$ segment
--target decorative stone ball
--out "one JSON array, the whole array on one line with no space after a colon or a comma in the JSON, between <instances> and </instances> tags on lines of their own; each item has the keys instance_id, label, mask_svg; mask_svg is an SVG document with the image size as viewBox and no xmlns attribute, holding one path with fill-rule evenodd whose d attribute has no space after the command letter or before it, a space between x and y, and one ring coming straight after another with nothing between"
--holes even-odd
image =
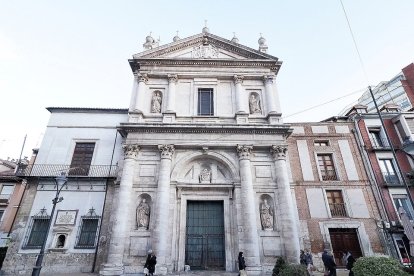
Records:
<instances>
[{"instance_id":1,"label":"decorative stone ball","mask_svg":"<svg viewBox=\"0 0 414 276\"><path fill-rule=\"evenodd\" d=\"M205 27L202 29L202 33L209 33L210 32L208 28L209 27Z\"/></svg>"},{"instance_id":2,"label":"decorative stone ball","mask_svg":"<svg viewBox=\"0 0 414 276\"><path fill-rule=\"evenodd\" d=\"M266 39L261 36L258 41L259 45L261 46L265 46L266 42Z\"/></svg>"},{"instance_id":3,"label":"decorative stone ball","mask_svg":"<svg viewBox=\"0 0 414 276\"><path fill-rule=\"evenodd\" d=\"M173 41L175 42L181 39L180 38L177 34L175 37L174 35Z\"/></svg>"},{"instance_id":4,"label":"decorative stone ball","mask_svg":"<svg viewBox=\"0 0 414 276\"><path fill-rule=\"evenodd\" d=\"M235 36L234 36L231 41L231 42L235 43L239 43L239 39Z\"/></svg>"},{"instance_id":5,"label":"decorative stone ball","mask_svg":"<svg viewBox=\"0 0 414 276\"><path fill-rule=\"evenodd\" d=\"M149 43L153 43L154 42L154 38L152 36L148 35L146 38L146 42Z\"/></svg>"}]
</instances>

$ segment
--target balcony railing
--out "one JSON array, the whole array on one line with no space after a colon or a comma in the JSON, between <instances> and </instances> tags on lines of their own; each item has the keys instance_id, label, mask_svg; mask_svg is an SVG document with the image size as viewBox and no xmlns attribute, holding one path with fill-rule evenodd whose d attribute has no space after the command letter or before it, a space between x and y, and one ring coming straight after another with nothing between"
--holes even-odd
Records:
<instances>
[{"instance_id":1,"label":"balcony railing","mask_svg":"<svg viewBox=\"0 0 414 276\"><path fill-rule=\"evenodd\" d=\"M335 170L321 170L321 172L322 180L325 181L337 180L337 175Z\"/></svg>"},{"instance_id":2,"label":"balcony railing","mask_svg":"<svg viewBox=\"0 0 414 276\"><path fill-rule=\"evenodd\" d=\"M393 185L395 186L402 185L402 183L396 174L388 174L384 173L382 174L386 185Z\"/></svg>"},{"instance_id":3,"label":"balcony railing","mask_svg":"<svg viewBox=\"0 0 414 276\"><path fill-rule=\"evenodd\" d=\"M390 148L390 146L387 139L370 139L371 144L373 149L386 149Z\"/></svg>"},{"instance_id":4,"label":"balcony railing","mask_svg":"<svg viewBox=\"0 0 414 276\"><path fill-rule=\"evenodd\" d=\"M36 164L34 165L19 166L16 172L16 176L27 177L55 177L60 176L62 172L67 173L68 177L92 177L101 178L112 177L116 177L118 172L118 165L95 165L76 167L72 167L69 165L42 164Z\"/></svg>"},{"instance_id":5,"label":"balcony railing","mask_svg":"<svg viewBox=\"0 0 414 276\"><path fill-rule=\"evenodd\" d=\"M347 217L347 215L345 205L344 203L329 203L329 206L332 218L333 217Z\"/></svg>"}]
</instances>

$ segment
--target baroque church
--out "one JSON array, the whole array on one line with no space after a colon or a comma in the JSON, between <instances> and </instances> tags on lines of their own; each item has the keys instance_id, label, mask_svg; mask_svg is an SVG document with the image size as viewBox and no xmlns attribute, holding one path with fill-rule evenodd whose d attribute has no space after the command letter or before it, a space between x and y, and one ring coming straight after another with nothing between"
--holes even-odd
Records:
<instances>
[{"instance_id":1,"label":"baroque church","mask_svg":"<svg viewBox=\"0 0 414 276\"><path fill-rule=\"evenodd\" d=\"M150 35L146 39L144 51L133 55L129 62L134 78L129 109L67 108L52 107L48 109L51 114L43 142L34 161L18 172L28 180L23 203L19 212L3 270L7 273L29 273L42 243L46 238L46 254L42 272L98 272L102 275L119 275L142 272L148 250L153 250L157 257L157 273L161 275L179 271L200 269L238 271L237 255L243 251L251 275L272 270L278 256L284 256L289 262L298 263L300 245L298 212L291 187L290 167L287 158L287 138L292 132L290 126L282 122L277 86L277 75L282 63L277 57L267 54L266 39L260 37L258 50L239 44L237 37L230 40L214 35L205 27L202 33L185 38L174 37L174 42L160 46ZM53 215L51 202L56 186L54 178L64 172L68 181L61 193L65 200L58 203ZM46 226L51 219L51 228L46 231Z\"/></svg>"}]
</instances>

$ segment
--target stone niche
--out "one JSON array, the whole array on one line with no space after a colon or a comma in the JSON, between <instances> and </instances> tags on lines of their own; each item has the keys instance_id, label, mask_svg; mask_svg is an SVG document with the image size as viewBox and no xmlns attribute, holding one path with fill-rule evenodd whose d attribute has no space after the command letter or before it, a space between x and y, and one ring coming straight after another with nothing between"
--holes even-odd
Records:
<instances>
[{"instance_id":1,"label":"stone niche","mask_svg":"<svg viewBox=\"0 0 414 276\"><path fill-rule=\"evenodd\" d=\"M52 229L52 231L53 239L49 249L47 249L51 252L66 252L70 246L69 243L70 237L73 230L73 227L69 226L57 226Z\"/></svg>"}]
</instances>

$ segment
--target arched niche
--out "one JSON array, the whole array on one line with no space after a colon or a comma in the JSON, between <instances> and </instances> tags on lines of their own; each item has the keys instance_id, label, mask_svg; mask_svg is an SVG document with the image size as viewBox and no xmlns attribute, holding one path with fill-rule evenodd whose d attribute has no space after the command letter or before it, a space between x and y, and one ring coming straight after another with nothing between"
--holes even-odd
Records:
<instances>
[{"instance_id":1,"label":"arched niche","mask_svg":"<svg viewBox=\"0 0 414 276\"><path fill-rule=\"evenodd\" d=\"M137 199L136 218L136 228L139 229L144 230L148 230L150 222L152 209L152 199L150 195L146 193L144 193L139 195Z\"/></svg>"},{"instance_id":2,"label":"arched niche","mask_svg":"<svg viewBox=\"0 0 414 276\"><path fill-rule=\"evenodd\" d=\"M150 109L151 113L161 113L162 109L163 94L162 93L160 90L154 90L151 96L151 104Z\"/></svg>"},{"instance_id":3,"label":"arched niche","mask_svg":"<svg viewBox=\"0 0 414 276\"><path fill-rule=\"evenodd\" d=\"M261 226L262 230L267 231L273 231L275 227L275 217L274 202L273 197L267 194L263 194L260 196L259 209L259 214Z\"/></svg>"},{"instance_id":4,"label":"arched niche","mask_svg":"<svg viewBox=\"0 0 414 276\"><path fill-rule=\"evenodd\" d=\"M237 178L238 180L236 167L227 156L214 152L209 152L208 154L196 153L191 154L183 158L177 162L173 169L171 179L179 182L194 183L223 183L234 182Z\"/></svg>"},{"instance_id":5,"label":"arched niche","mask_svg":"<svg viewBox=\"0 0 414 276\"><path fill-rule=\"evenodd\" d=\"M249 113L252 114L262 114L262 110L263 110L261 98L258 92L251 92L249 95Z\"/></svg>"}]
</instances>

